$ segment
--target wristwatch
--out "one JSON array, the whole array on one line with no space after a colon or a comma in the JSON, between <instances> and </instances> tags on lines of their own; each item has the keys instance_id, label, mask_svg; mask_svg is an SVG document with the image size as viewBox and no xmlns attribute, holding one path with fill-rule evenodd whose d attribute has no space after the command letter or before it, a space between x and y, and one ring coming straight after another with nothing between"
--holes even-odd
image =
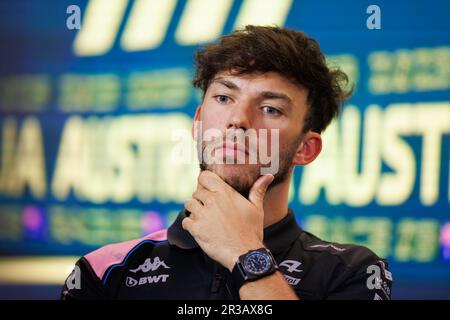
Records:
<instances>
[{"instance_id":1,"label":"wristwatch","mask_svg":"<svg viewBox=\"0 0 450 320\"><path fill-rule=\"evenodd\" d=\"M275 272L278 268L275 260L269 250L265 248L261 248L256 250L251 250L245 254L241 255L233 268L231 275L231 279L233 284L237 290L248 281L254 281L267 276Z\"/></svg>"}]
</instances>

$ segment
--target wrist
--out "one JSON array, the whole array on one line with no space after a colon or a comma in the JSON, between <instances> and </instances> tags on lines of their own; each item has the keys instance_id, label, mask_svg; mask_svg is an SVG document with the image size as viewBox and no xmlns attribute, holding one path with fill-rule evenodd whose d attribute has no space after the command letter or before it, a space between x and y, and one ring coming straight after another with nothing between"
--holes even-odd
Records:
<instances>
[{"instance_id":1,"label":"wrist","mask_svg":"<svg viewBox=\"0 0 450 320\"><path fill-rule=\"evenodd\" d=\"M266 248L262 247L255 250L251 250L248 252L240 256L231 273L231 280L234 288L239 289L248 282L252 282L264 278L268 277L274 273L278 268L277 264L273 256L270 251Z\"/></svg>"},{"instance_id":2,"label":"wrist","mask_svg":"<svg viewBox=\"0 0 450 320\"><path fill-rule=\"evenodd\" d=\"M262 243L255 242L254 244L250 245L243 246L238 249L234 250L230 257L226 262L224 266L226 268L231 272L238 261L240 256L247 253L252 250L256 250L261 248L265 248L264 244Z\"/></svg>"}]
</instances>

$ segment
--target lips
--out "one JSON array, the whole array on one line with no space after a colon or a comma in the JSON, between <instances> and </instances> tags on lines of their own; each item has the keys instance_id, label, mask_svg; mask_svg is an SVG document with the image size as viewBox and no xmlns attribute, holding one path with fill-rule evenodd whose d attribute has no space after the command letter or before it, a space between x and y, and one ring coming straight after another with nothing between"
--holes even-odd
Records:
<instances>
[{"instance_id":1,"label":"lips","mask_svg":"<svg viewBox=\"0 0 450 320\"><path fill-rule=\"evenodd\" d=\"M223 143L221 147L225 151L226 149L235 151L239 151L247 155L248 155L248 153L246 149L243 145L228 141L228 142Z\"/></svg>"}]
</instances>

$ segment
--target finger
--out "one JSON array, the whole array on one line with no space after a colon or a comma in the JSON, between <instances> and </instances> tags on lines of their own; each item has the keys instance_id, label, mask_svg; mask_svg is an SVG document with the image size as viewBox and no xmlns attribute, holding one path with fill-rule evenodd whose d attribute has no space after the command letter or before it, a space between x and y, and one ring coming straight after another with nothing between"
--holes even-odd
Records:
<instances>
[{"instance_id":1,"label":"finger","mask_svg":"<svg viewBox=\"0 0 450 320\"><path fill-rule=\"evenodd\" d=\"M225 189L223 188L229 185L224 181L216 174L211 171L207 170L204 170L199 174L198 179L198 184L202 186L206 189L213 192L216 192Z\"/></svg>"},{"instance_id":2,"label":"finger","mask_svg":"<svg viewBox=\"0 0 450 320\"><path fill-rule=\"evenodd\" d=\"M190 233L192 232L192 228L194 221L189 217L187 217L182 220L182 225L183 229L189 232Z\"/></svg>"},{"instance_id":3,"label":"finger","mask_svg":"<svg viewBox=\"0 0 450 320\"><path fill-rule=\"evenodd\" d=\"M192 198L199 200L203 205L207 205L206 204L211 196L211 194L212 192L204 188L203 186L199 185L198 184L197 189L192 195Z\"/></svg>"},{"instance_id":4,"label":"finger","mask_svg":"<svg viewBox=\"0 0 450 320\"><path fill-rule=\"evenodd\" d=\"M197 214L202 210L203 206L198 199L189 199L184 202L184 207L185 205L186 210L190 212L192 218L195 218L195 215L199 215Z\"/></svg>"},{"instance_id":5,"label":"finger","mask_svg":"<svg viewBox=\"0 0 450 320\"><path fill-rule=\"evenodd\" d=\"M274 176L270 174L266 174L268 175L263 175L256 180L251 189L249 195L249 201L262 210L263 206L264 198L269 185L274 180Z\"/></svg>"}]
</instances>

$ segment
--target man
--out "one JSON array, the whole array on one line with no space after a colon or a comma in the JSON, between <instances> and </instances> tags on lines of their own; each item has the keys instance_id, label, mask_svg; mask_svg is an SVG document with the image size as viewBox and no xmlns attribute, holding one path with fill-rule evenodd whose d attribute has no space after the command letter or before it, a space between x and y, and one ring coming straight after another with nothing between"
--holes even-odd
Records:
<instances>
[{"instance_id":1,"label":"man","mask_svg":"<svg viewBox=\"0 0 450 320\"><path fill-rule=\"evenodd\" d=\"M340 106L348 94L341 85L347 78L341 71L329 69L317 42L301 32L274 27L247 26L245 29L224 37L216 44L209 45L197 53L194 85L203 90L203 99L195 114L193 134L197 140L201 170L196 190L170 228L157 232L140 239L105 246L81 258L67 280L62 292L62 299L389 299L392 279L386 263L367 248L326 242L303 230L297 224L293 213L288 207L288 192L294 166L310 164L320 153L322 144L321 133L338 114ZM251 147L250 138L242 143L242 133L265 130L266 135L257 137L255 146ZM261 160L261 149L271 150L271 161L263 164ZM213 130L221 134L208 140L205 135ZM249 161L257 151L260 156L256 162ZM244 164L236 162L238 156L244 159Z\"/></svg>"}]
</instances>

